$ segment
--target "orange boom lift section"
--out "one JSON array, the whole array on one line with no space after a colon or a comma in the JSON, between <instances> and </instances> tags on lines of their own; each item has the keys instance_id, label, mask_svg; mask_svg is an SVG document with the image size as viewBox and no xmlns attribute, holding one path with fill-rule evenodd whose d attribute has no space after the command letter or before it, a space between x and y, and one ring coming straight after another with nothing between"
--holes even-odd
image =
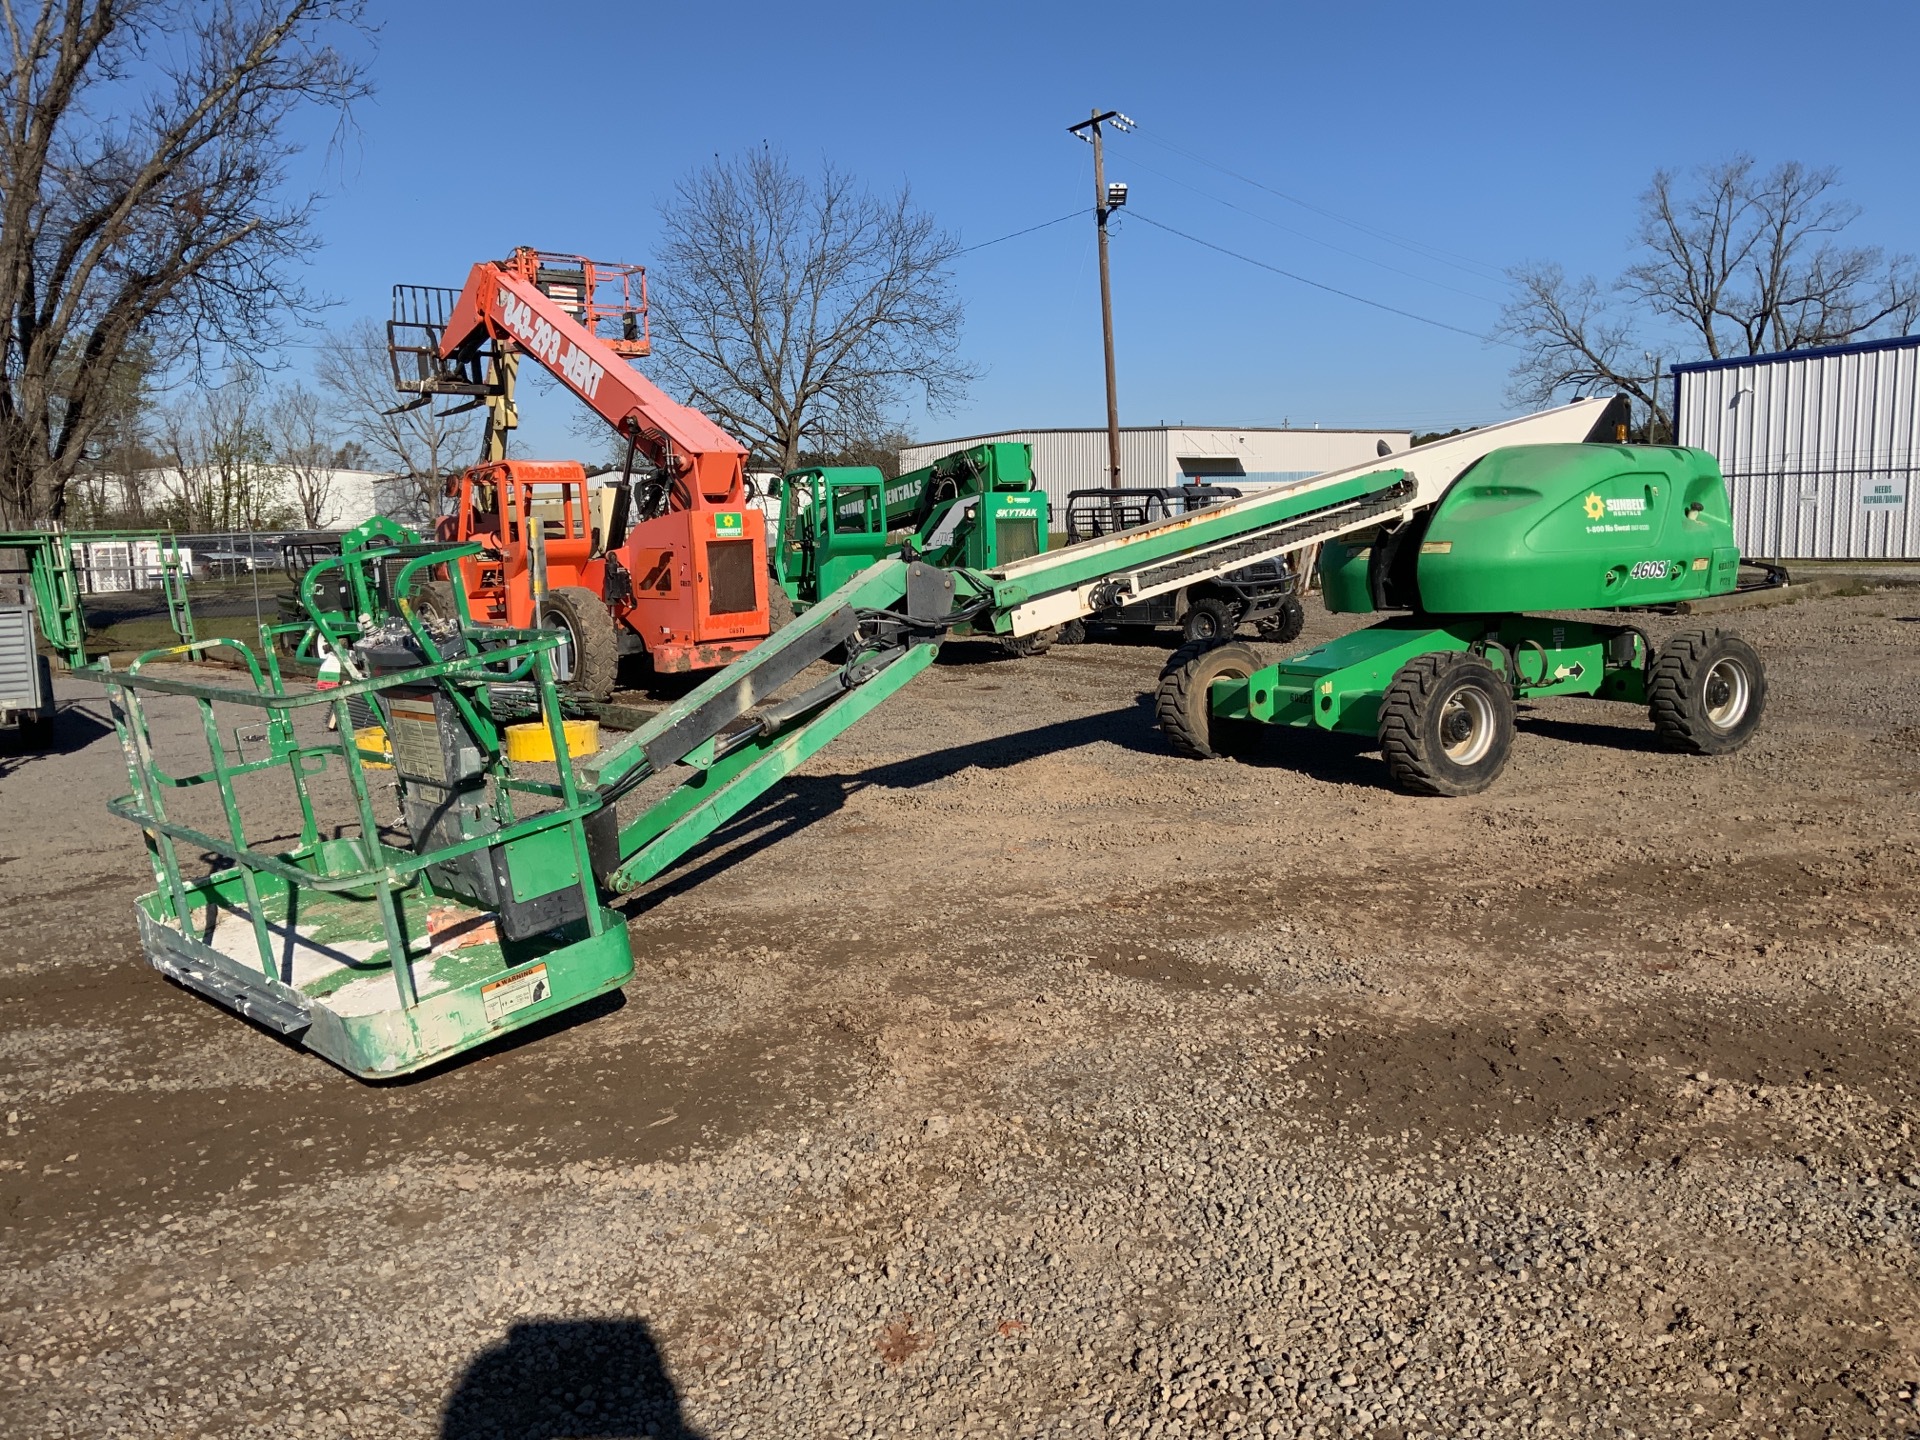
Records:
<instances>
[{"instance_id":1,"label":"orange boom lift section","mask_svg":"<svg viewBox=\"0 0 1920 1440\"><path fill-rule=\"evenodd\" d=\"M519 247L506 260L477 263L462 289L396 285L388 339L396 387L417 396L405 409L431 403L435 395L463 395L488 411L482 462L450 480L445 493L455 506L437 526L443 539L482 542L482 554L460 561L470 623L567 630L561 663L572 689L603 698L613 690L619 655L644 651L657 673L723 668L769 635L765 518L746 504L745 447L698 410L673 400L627 362L649 353L644 269ZM627 440L627 461L617 487L593 493L580 463L508 459L505 440L517 422L514 388L519 356L538 363ZM422 608L453 610L453 588L436 586L421 595Z\"/></svg>"}]
</instances>

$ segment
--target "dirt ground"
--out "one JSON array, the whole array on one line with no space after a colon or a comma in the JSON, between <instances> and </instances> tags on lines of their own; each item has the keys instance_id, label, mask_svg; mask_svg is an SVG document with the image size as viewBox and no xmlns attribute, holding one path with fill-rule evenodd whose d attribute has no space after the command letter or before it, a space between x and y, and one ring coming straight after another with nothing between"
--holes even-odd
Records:
<instances>
[{"instance_id":1,"label":"dirt ground","mask_svg":"<svg viewBox=\"0 0 1920 1440\"><path fill-rule=\"evenodd\" d=\"M638 966L623 999L409 1082L369 1087L165 981L142 962L129 906L150 881L137 835L101 808L126 780L96 689L68 681L60 753L0 757L0 1429L9 1436L1360 1435L1866 1436L1920 1434L1920 1172L1913 1037L1920 962L1920 591L1891 591L1722 616L1770 665L1769 718L1747 751L1709 760L1658 751L1642 712L1573 700L1526 709L1507 775L1485 796L1435 801L1394 794L1368 745L1281 731L1248 763L1177 760L1149 723L1160 648L1104 643L992 664L960 647L700 854L626 903ZM1315 607L1306 641L1334 633Z\"/></svg>"}]
</instances>

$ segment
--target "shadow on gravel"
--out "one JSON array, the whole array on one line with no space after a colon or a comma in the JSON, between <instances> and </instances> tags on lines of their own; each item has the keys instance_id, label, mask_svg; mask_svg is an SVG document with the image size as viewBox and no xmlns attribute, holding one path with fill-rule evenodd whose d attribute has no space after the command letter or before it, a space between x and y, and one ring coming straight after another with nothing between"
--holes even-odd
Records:
<instances>
[{"instance_id":1,"label":"shadow on gravel","mask_svg":"<svg viewBox=\"0 0 1920 1440\"><path fill-rule=\"evenodd\" d=\"M110 723L77 704L67 703L59 706L54 720L51 743L45 746L28 747L17 728L0 729L0 775L4 775L38 757L52 755L67 755L80 751L113 731Z\"/></svg>"},{"instance_id":2,"label":"shadow on gravel","mask_svg":"<svg viewBox=\"0 0 1920 1440\"><path fill-rule=\"evenodd\" d=\"M720 875L740 858L793 836L842 809L848 796L867 787L912 788L950 778L969 768L1003 769L1027 760L1105 742L1138 753L1166 755L1153 725L1151 696L1141 696L1133 705L1061 724L1046 725L879 766L847 776L826 777L794 776L726 825L688 856L690 868L672 872L672 878L640 899L630 898L615 908L629 918L661 900L685 892Z\"/></svg>"},{"instance_id":3,"label":"shadow on gravel","mask_svg":"<svg viewBox=\"0 0 1920 1440\"><path fill-rule=\"evenodd\" d=\"M1618 726L1548 717L1533 713L1521 713L1516 716L1516 728L1547 738L1627 753L1669 753L1646 723L1644 712L1632 711L1636 723L1627 723Z\"/></svg>"},{"instance_id":4,"label":"shadow on gravel","mask_svg":"<svg viewBox=\"0 0 1920 1440\"><path fill-rule=\"evenodd\" d=\"M441 1422L441 1440L556 1440L560 1437L600 1440L650 1436L665 1440L702 1440L703 1434L686 1424L675 1389L646 1323L636 1319L567 1320L514 1323L503 1341L475 1356L449 1399Z\"/></svg>"},{"instance_id":5,"label":"shadow on gravel","mask_svg":"<svg viewBox=\"0 0 1920 1440\"><path fill-rule=\"evenodd\" d=\"M1235 761L1257 767L1290 770L1322 783L1392 790L1388 774L1379 757L1377 741L1372 736L1320 730L1316 727L1277 726L1268 728L1246 751L1235 753Z\"/></svg>"}]
</instances>

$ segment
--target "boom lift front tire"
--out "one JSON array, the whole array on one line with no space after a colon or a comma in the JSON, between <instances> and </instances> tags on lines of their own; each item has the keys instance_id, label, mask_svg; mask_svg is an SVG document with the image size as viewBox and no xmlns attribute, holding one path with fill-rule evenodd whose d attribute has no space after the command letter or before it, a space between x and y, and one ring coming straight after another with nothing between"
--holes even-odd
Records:
<instances>
[{"instance_id":1,"label":"boom lift front tire","mask_svg":"<svg viewBox=\"0 0 1920 1440\"><path fill-rule=\"evenodd\" d=\"M1419 655L1400 668L1380 705L1378 732L1383 758L1395 784L1411 793L1435 796L1464 796L1486 790L1500 774L1508 758L1514 734L1513 702L1508 682L1485 661L1468 653L1447 651Z\"/></svg>"},{"instance_id":2,"label":"boom lift front tire","mask_svg":"<svg viewBox=\"0 0 1920 1440\"><path fill-rule=\"evenodd\" d=\"M1219 719L1211 714L1210 689L1214 680L1247 678L1264 665L1261 657L1249 645L1223 640L1205 640L1185 644L1170 655L1162 671L1156 703L1157 722L1175 753L1191 758L1208 759L1244 753L1256 744L1265 727L1258 721Z\"/></svg>"},{"instance_id":3,"label":"boom lift front tire","mask_svg":"<svg viewBox=\"0 0 1920 1440\"><path fill-rule=\"evenodd\" d=\"M541 619L543 628L564 630L569 637L570 665L559 663L571 673L558 677L564 689L598 700L610 698L617 680L619 644L615 621L600 598L584 587L566 586L548 592Z\"/></svg>"},{"instance_id":4,"label":"boom lift front tire","mask_svg":"<svg viewBox=\"0 0 1920 1440\"><path fill-rule=\"evenodd\" d=\"M1239 610L1229 602L1213 597L1205 597L1192 602L1183 620L1182 627L1183 645L1201 642L1212 643L1230 639L1238 628Z\"/></svg>"},{"instance_id":5,"label":"boom lift front tire","mask_svg":"<svg viewBox=\"0 0 1920 1440\"><path fill-rule=\"evenodd\" d=\"M1699 755L1717 755L1735 752L1747 742L1761 719L1766 695L1765 669L1753 648L1730 631L1704 630L1681 633L1662 647L1647 677L1648 712L1660 741L1669 749Z\"/></svg>"}]
</instances>

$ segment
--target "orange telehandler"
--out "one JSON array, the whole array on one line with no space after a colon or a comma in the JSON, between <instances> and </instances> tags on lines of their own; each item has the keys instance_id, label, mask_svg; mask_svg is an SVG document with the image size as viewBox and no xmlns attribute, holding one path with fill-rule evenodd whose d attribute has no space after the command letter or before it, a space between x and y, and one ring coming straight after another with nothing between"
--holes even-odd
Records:
<instances>
[{"instance_id":1,"label":"orange telehandler","mask_svg":"<svg viewBox=\"0 0 1920 1440\"><path fill-rule=\"evenodd\" d=\"M470 622L566 631L559 663L570 689L601 699L612 692L621 654L644 652L658 674L724 667L770 633L765 518L746 503L745 448L700 411L673 400L626 362L648 353L644 270L521 247L506 259L475 264L463 289L396 285L388 341L396 388L416 396L403 410L448 394L471 397L460 409L488 408L482 461L446 483L451 509L435 527L443 540L482 542L483 553L459 562ZM618 483L592 489L582 464L507 458L506 438L517 422L515 379L520 355L531 356L627 440L626 463ZM418 607L452 615L455 590L443 582L421 592Z\"/></svg>"}]
</instances>

